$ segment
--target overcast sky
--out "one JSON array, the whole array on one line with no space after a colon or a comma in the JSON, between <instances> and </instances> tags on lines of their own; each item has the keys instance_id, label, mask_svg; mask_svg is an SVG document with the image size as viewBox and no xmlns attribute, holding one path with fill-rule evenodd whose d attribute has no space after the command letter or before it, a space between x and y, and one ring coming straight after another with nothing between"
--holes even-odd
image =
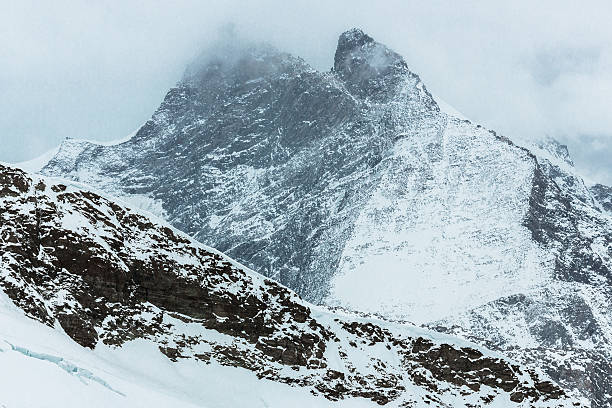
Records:
<instances>
[{"instance_id":1,"label":"overcast sky","mask_svg":"<svg viewBox=\"0 0 612 408\"><path fill-rule=\"evenodd\" d=\"M167 91L180 77L186 64L215 36L219 26L233 21L239 34L268 41L285 50L301 56L317 69L328 70L332 65L337 37L341 32L356 25L403 55L413 71L420 75L430 90L473 120L516 139L534 139L549 135L567 143L578 167L593 181L612 183L612 1L595 2L533 1L518 2L498 1L260 1L21 1L0 0L0 161L14 162L33 158L58 145L64 137L84 138L104 141L125 137L149 118Z\"/></svg>"}]
</instances>

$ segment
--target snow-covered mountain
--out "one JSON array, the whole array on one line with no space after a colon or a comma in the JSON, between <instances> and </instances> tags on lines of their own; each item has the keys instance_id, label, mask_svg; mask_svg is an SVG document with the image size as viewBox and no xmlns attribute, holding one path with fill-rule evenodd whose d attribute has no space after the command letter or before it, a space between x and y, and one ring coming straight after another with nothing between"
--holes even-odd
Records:
<instances>
[{"instance_id":1,"label":"snow-covered mountain","mask_svg":"<svg viewBox=\"0 0 612 408\"><path fill-rule=\"evenodd\" d=\"M108 146L68 139L41 172L87 183L165 218L177 228L295 290L309 301L405 319L471 338L543 368L564 386L580 391L599 407L612 405L612 218L598 189L588 189L574 170L566 150L550 144L528 148L441 109L418 76L410 71L402 57L356 28L340 35L331 72L317 72L300 59L265 45L228 41L204 53L188 69L179 84L169 91L155 115L128 141Z\"/></svg>"},{"instance_id":2,"label":"snow-covered mountain","mask_svg":"<svg viewBox=\"0 0 612 408\"><path fill-rule=\"evenodd\" d=\"M0 407L74 406L126 406L224 407L229 406L431 406L473 407L478 406L570 407L582 404L541 375L474 344L409 325L332 311L303 302L295 293L143 213L126 208L95 193L0 165Z\"/></svg>"}]
</instances>

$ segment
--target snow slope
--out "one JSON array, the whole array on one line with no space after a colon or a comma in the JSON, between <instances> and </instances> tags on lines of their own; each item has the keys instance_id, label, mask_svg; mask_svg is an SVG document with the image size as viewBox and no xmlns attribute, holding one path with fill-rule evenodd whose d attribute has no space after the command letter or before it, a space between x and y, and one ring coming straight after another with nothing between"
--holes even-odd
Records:
<instances>
[{"instance_id":1,"label":"snow slope","mask_svg":"<svg viewBox=\"0 0 612 408\"><path fill-rule=\"evenodd\" d=\"M121 407L132 408L143 407L217 408L250 406L255 407L348 407L373 406L365 399L349 399L334 403L323 398L314 396L305 389L295 388L265 379L258 379L255 374L246 370L213 363L206 365L193 360L171 361L161 353L155 344L142 340L135 340L115 349L103 346L90 350L80 346L58 328L53 329L29 318L9 300L4 293L0 292L0 405L4 408L65 407L82 408L85 402L91 408Z\"/></svg>"},{"instance_id":2,"label":"snow slope","mask_svg":"<svg viewBox=\"0 0 612 408\"><path fill-rule=\"evenodd\" d=\"M440 319L458 311L465 311L502 297L545 286L552 278L553 257L532 240L530 232L521 223L528 209L534 163L526 153L496 139L494 135L465 121L450 118L440 140L436 133L432 138L406 139L396 143L389 155L383 159L385 172L357 219L351 237L345 245L330 297L351 308L381 313L422 323Z\"/></svg>"}]
</instances>

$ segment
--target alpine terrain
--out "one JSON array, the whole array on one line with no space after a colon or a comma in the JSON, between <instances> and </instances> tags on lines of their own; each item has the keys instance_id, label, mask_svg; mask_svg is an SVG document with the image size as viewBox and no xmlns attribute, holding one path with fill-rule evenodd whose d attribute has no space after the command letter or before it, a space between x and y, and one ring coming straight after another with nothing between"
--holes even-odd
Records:
<instances>
[{"instance_id":1,"label":"alpine terrain","mask_svg":"<svg viewBox=\"0 0 612 408\"><path fill-rule=\"evenodd\" d=\"M567 392L587 398L595 408L612 406L612 216L609 186L587 186L574 168L566 148L553 141L526 147L457 115L436 100L402 57L356 28L340 35L331 72L318 72L301 59L266 45L227 39L207 50L186 69L183 79L169 91L157 111L131 138L110 146L68 138L39 172L86 184L157 215L185 233L292 289L309 302L410 322L468 340L507 356L532 369L542 369ZM288 291L235 265L230 267L180 234L155 249L165 261L152 260L139 249L149 238L124 242L131 233L122 232L122 239L90 230L111 240L90 240L104 256L78 258L88 272L66 272L77 280L69 302L87 319L64 318L47 293L61 293L53 283L31 285L31 299L42 299L29 313L50 324L56 319L83 344L90 347L101 341L122 344L129 338L155 338L172 358L197 352L200 342L191 350L192 324L243 340L249 368L257 370L268 357L278 365L345 364L327 353L366 330L388 330L383 342L400 354L399 326L377 323L357 330L312 306L306 306ZM317 373L308 379L299 371L274 368L268 376L313 387L324 396L361 395L381 403L402 400L398 387L357 381L347 373L333 380L343 384L337 389ZM233 323L252 315L269 289L275 330L241 333ZM144 228L128 216L123 220L77 192L75 206L92 205L109 229ZM384 365L382 378L393 383L408 363L397 358L365 353L367 366L377 357ZM217 296L235 305L214 316L198 307ZM41 255L31 261L52 263L59 278L67 261L54 249L58 262ZM144 315L151 317L142 329L121 331L120 320L132 322ZM176 331L164 329L166 323L176 325L186 324L184 346L177 347ZM222 297L209 287L216 279L233 281ZM293 354L289 363L277 354L279 342ZM96 289L86 300L76 288L86 284ZM282 324L292 314L297 328L289 330ZM229 267L227 275L201 271L201 264L211 271ZM202 280L200 286L175 283L196 278ZM354 376L366 376L357 366ZM371 345L387 355L378 343Z\"/></svg>"},{"instance_id":2,"label":"alpine terrain","mask_svg":"<svg viewBox=\"0 0 612 408\"><path fill-rule=\"evenodd\" d=\"M4 407L67 406L131 407L322 406L379 406L415 407L436 406L470 407L481 406L565 407L586 406L533 369L519 365L477 345L409 325L345 313L337 313L303 302L295 293L143 213L126 208L95 193L49 179L28 175L19 169L0 165L0 405Z\"/></svg>"}]
</instances>

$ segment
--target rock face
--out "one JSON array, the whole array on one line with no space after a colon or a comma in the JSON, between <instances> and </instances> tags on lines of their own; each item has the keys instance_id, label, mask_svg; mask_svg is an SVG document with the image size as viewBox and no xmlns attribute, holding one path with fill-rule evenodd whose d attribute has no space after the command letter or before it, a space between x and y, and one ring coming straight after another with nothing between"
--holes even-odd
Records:
<instances>
[{"instance_id":1,"label":"rock face","mask_svg":"<svg viewBox=\"0 0 612 408\"><path fill-rule=\"evenodd\" d=\"M85 347L119 347L137 338L156 343L169 360L192 359L204 364L216 363L254 371L258 377L307 388L313 393L331 400L353 397L371 400L373 405L418 406L429 404L472 407L491 402L522 406L579 406L581 401L572 400L558 386L533 372L495 356L483 349L468 345L455 345L433 332L374 319L337 314L309 305L288 289L247 269L219 253L172 229L89 191L77 189L0 165L0 287L28 316L50 326L58 325L76 342Z\"/></svg>"},{"instance_id":2,"label":"rock face","mask_svg":"<svg viewBox=\"0 0 612 408\"><path fill-rule=\"evenodd\" d=\"M612 187L606 186L601 184L597 184L591 187L591 191L596 199L598 200L602 207L607 212L612 215Z\"/></svg>"},{"instance_id":3,"label":"rock face","mask_svg":"<svg viewBox=\"0 0 612 408\"><path fill-rule=\"evenodd\" d=\"M603 204L574 172L567 150L552 144L528 150L491 131L443 112L417 76L399 55L356 28L340 35L331 73L320 73L302 60L267 46L227 43L203 54L188 68L182 81L170 91L151 119L129 141L108 147L69 139L41 172L86 183L161 215L174 226L289 287L310 301L370 312L440 327L491 345L546 369L554 378L586 395L596 407L610 404L612 345L611 315L612 221Z\"/></svg>"},{"instance_id":4,"label":"rock face","mask_svg":"<svg viewBox=\"0 0 612 408\"><path fill-rule=\"evenodd\" d=\"M410 73L399 56L378 43L368 42L363 51L356 45L363 33L353 32L343 36L344 49L337 52L336 73L318 73L299 59L264 46L228 45L222 54L216 46L212 55L206 53L189 67L182 82L170 91L154 116L128 142L114 146L101 146L69 139L42 172L89 183L129 201L150 199L150 207L180 229L292 288L310 300L322 301L329 293L333 271L338 268L344 242L348 239L361 207L383 173L377 169L401 128L407 138L421 128L426 132L441 130L445 119L438 117L435 104L416 75ZM395 99L399 89L402 95L390 103L393 107L368 101L367 91L358 99L349 89L360 89L361 84L369 84L379 101ZM371 68L367 63L369 55L378 55L379 65ZM384 87L389 82L397 83L398 90ZM399 66L393 69L384 66L386 60ZM415 130L404 129L407 122Z\"/></svg>"}]
</instances>

